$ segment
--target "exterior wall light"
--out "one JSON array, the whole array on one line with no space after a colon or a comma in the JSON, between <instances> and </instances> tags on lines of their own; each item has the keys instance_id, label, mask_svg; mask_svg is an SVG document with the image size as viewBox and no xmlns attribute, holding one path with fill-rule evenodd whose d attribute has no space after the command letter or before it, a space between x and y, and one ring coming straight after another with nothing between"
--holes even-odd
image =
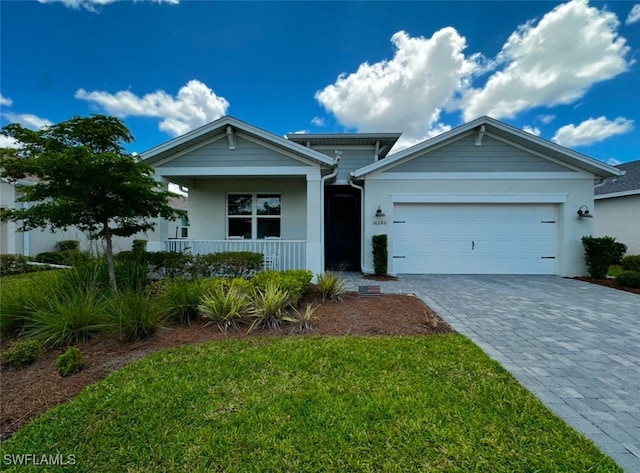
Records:
<instances>
[{"instance_id":1,"label":"exterior wall light","mask_svg":"<svg viewBox=\"0 0 640 473\"><path fill-rule=\"evenodd\" d=\"M375 218L384 218L385 216L385 215L381 209L381 208L379 205L378 207L375 214Z\"/></svg>"},{"instance_id":2,"label":"exterior wall light","mask_svg":"<svg viewBox=\"0 0 640 473\"><path fill-rule=\"evenodd\" d=\"M588 206L584 205L583 205L577 210L577 214L579 218L593 218L593 215L591 215Z\"/></svg>"}]
</instances>

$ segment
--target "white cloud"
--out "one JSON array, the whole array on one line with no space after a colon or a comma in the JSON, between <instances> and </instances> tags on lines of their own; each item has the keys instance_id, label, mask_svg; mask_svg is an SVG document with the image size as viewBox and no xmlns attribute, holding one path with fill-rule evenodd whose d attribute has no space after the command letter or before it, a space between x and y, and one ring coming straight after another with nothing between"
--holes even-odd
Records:
<instances>
[{"instance_id":1,"label":"white cloud","mask_svg":"<svg viewBox=\"0 0 640 473\"><path fill-rule=\"evenodd\" d=\"M602 141L612 136L630 132L633 128L634 121L621 117L619 117L612 121L603 116L596 118L591 118L576 126L571 124L562 127L558 129L552 140L557 143L563 146L569 147L590 145L596 142Z\"/></svg>"},{"instance_id":2,"label":"white cloud","mask_svg":"<svg viewBox=\"0 0 640 473\"><path fill-rule=\"evenodd\" d=\"M83 8L89 11L96 12L96 6L102 6L110 4L121 0L38 0L39 3L52 3L59 2L66 6L70 8L77 9ZM159 3L178 4L180 0L134 0L134 4L137 1L149 1L155 3Z\"/></svg>"},{"instance_id":3,"label":"white cloud","mask_svg":"<svg viewBox=\"0 0 640 473\"><path fill-rule=\"evenodd\" d=\"M312 124L319 127L324 127L325 125L325 123L324 118L315 116L311 121Z\"/></svg>"},{"instance_id":4,"label":"white cloud","mask_svg":"<svg viewBox=\"0 0 640 473\"><path fill-rule=\"evenodd\" d=\"M340 74L334 83L317 92L315 96L317 101L346 127L354 127L361 131L403 131L399 147L406 147L450 128L438 123L442 109L447 107L455 94L466 85L469 75L479 68L479 56L464 57L466 41L454 28L448 27L435 32L431 38L411 37L404 31L397 32L391 38L395 51L394 58L371 64L363 62L355 73Z\"/></svg>"},{"instance_id":5,"label":"white cloud","mask_svg":"<svg viewBox=\"0 0 640 473\"><path fill-rule=\"evenodd\" d=\"M625 58L630 49L626 44L626 40L616 34L620 23L614 13L588 6L587 0L574 0L558 6L548 13L536 24L529 22L519 27L510 37L495 61L495 65L504 65L503 69L492 74L483 88L470 90L462 101L464 120L470 120L482 115L489 115L495 118L514 117L518 112L538 106L549 106L571 103L581 98L593 84L609 79L627 70L630 64Z\"/></svg>"},{"instance_id":6,"label":"white cloud","mask_svg":"<svg viewBox=\"0 0 640 473\"><path fill-rule=\"evenodd\" d=\"M13 102L10 98L6 97L5 97L0 94L0 105L5 106L11 106Z\"/></svg>"},{"instance_id":7,"label":"white cloud","mask_svg":"<svg viewBox=\"0 0 640 473\"><path fill-rule=\"evenodd\" d=\"M632 8L625 22L626 25L628 25L639 22L640 20L640 4L635 4Z\"/></svg>"},{"instance_id":8,"label":"white cloud","mask_svg":"<svg viewBox=\"0 0 640 473\"><path fill-rule=\"evenodd\" d=\"M532 127L527 125L526 124L523 128L524 131L533 135L538 136L541 134L541 130L540 129L536 127Z\"/></svg>"},{"instance_id":9,"label":"white cloud","mask_svg":"<svg viewBox=\"0 0 640 473\"><path fill-rule=\"evenodd\" d=\"M53 122L47 119L39 117L35 115L31 114L19 114L8 112L2 115L7 118L10 122L18 123L22 125L27 128L34 129L38 129L49 126L53 125Z\"/></svg>"},{"instance_id":10,"label":"white cloud","mask_svg":"<svg viewBox=\"0 0 640 473\"><path fill-rule=\"evenodd\" d=\"M614 158L610 158L605 162L608 164L614 166L621 164L621 163L618 159Z\"/></svg>"},{"instance_id":11,"label":"white cloud","mask_svg":"<svg viewBox=\"0 0 640 473\"><path fill-rule=\"evenodd\" d=\"M304 129L296 131L295 131L289 134L305 134L310 133L310 130Z\"/></svg>"},{"instance_id":12,"label":"white cloud","mask_svg":"<svg viewBox=\"0 0 640 473\"><path fill-rule=\"evenodd\" d=\"M557 117L554 115L549 114L545 115L539 115L536 117L536 121L537 120L544 124L548 124L552 122Z\"/></svg>"},{"instance_id":13,"label":"white cloud","mask_svg":"<svg viewBox=\"0 0 640 473\"><path fill-rule=\"evenodd\" d=\"M88 92L82 88L75 93L75 98L89 101L102 107L110 114L123 118L130 116L144 116L161 118L159 129L175 136L180 135L225 115L230 103L223 97L216 95L208 86L197 80L191 80L179 90L175 98L161 90L140 97L129 91L120 91L114 94L102 91L96 91Z\"/></svg>"}]
</instances>

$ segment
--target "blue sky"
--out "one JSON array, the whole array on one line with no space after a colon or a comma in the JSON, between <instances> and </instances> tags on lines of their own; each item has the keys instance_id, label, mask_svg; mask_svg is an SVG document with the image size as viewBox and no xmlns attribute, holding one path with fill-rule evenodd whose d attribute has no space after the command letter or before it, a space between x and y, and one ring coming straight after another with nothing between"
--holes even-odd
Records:
<instances>
[{"instance_id":1,"label":"blue sky","mask_svg":"<svg viewBox=\"0 0 640 473\"><path fill-rule=\"evenodd\" d=\"M79 116L103 112L123 118L137 140L128 149L138 153L227 114L281 135L293 132L403 132L399 146L404 148L482 115L488 115L611 164L640 159L640 4L626 1L598 2L582 0L563 2L504 1L378 2L215 2L183 0L42 0L0 2L0 125L16 121L33 128ZM0 137L0 146L13 145L6 137Z\"/></svg>"}]
</instances>

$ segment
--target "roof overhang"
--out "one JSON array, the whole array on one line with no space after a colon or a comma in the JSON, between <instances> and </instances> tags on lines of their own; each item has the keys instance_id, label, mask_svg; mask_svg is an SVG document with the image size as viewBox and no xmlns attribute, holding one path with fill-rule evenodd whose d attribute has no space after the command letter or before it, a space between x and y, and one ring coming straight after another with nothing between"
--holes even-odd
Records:
<instances>
[{"instance_id":1,"label":"roof overhang","mask_svg":"<svg viewBox=\"0 0 640 473\"><path fill-rule=\"evenodd\" d=\"M539 154L544 155L590 173L595 176L603 178L622 175L622 171L615 167L516 128L494 119L485 116L472 121L387 157L387 159L370 164L351 173L353 178L360 179L373 172L383 170L422 154L442 145L449 141L454 141L469 133L476 132L482 135L494 136L498 138L528 149Z\"/></svg>"},{"instance_id":2,"label":"roof overhang","mask_svg":"<svg viewBox=\"0 0 640 473\"><path fill-rule=\"evenodd\" d=\"M307 147L318 146L370 146L378 150L378 159L383 159L395 144L401 135L401 133L293 133L286 135L286 139L290 141L295 142Z\"/></svg>"},{"instance_id":3,"label":"roof overhang","mask_svg":"<svg viewBox=\"0 0 640 473\"><path fill-rule=\"evenodd\" d=\"M151 166L160 161L165 161L175 155L214 137L221 134L227 134L239 131L256 138L267 142L271 145L293 153L304 159L320 165L332 167L336 164L333 159L325 155L260 128L249 124L231 116L225 116L221 118L141 153L138 157Z\"/></svg>"}]
</instances>

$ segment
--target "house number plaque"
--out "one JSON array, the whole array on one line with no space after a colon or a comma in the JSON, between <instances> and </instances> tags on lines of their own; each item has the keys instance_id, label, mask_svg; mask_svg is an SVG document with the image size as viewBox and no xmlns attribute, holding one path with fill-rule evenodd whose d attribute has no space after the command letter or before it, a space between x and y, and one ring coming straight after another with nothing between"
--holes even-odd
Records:
<instances>
[{"instance_id":1,"label":"house number plaque","mask_svg":"<svg viewBox=\"0 0 640 473\"><path fill-rule=\"evenodd\" d=\"M373 223L373 225L387 225L387 220L374 220Z\"/></svg>"}]
</instances>

